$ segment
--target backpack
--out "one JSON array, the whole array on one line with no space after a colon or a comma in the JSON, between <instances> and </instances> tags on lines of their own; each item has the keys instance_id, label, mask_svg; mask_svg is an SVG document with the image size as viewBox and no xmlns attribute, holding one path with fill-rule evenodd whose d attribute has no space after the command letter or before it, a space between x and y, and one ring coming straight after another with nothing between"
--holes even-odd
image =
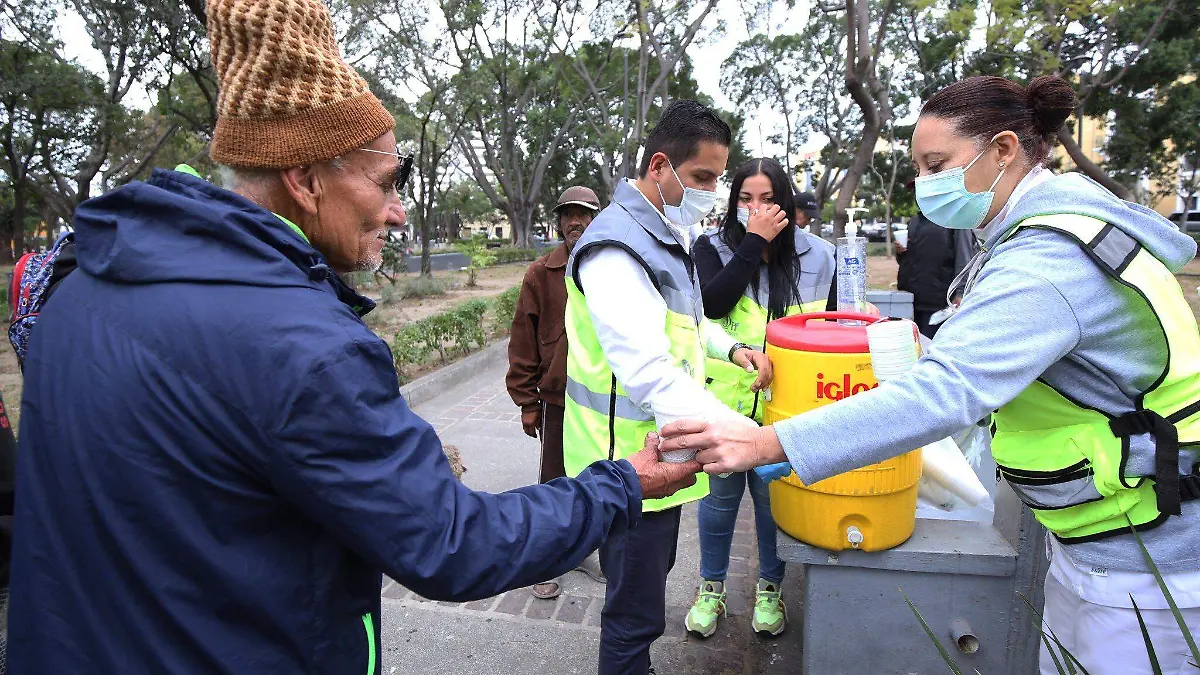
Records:
<instances>
[{"instance_id":1,"label":"backpack","mask_svg":"<svg viewBox=\"0 0 1200 675\"><path fill-rule=\"evenodd\" d=\"M20 258L13 270L8 299L10 310L9 339L22 370L28 347L29 337L43 307L59 282L76 268L73 232L62 234L50 250L40 253L27 253Z\"/></svg>"}]
</instances>

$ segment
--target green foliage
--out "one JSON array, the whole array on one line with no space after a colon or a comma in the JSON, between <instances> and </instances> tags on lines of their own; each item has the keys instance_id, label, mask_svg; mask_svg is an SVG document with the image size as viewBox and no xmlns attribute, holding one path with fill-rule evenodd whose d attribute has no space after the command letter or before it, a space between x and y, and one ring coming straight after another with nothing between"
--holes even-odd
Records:
<instances>
[{"instance_id":1,"label":"green foliage","mask_svg":"<svg viewBox=\"0 0 1200 675\"><path fill-rule=\"evenodd\" d=\"M486 333L483 318L489 307L488 303L481 299L473 299L459 305L450 313L453 318L453 326L452 333L457 351L464 355L470 352L473 345L481 350L486 344Z\"/></svg>"},{"instance_id":2,"label":"green foliage","mask_svg":"<svg viewBox=\"0 0 1200 675\"><path fill-rule=\"evenodd\" d=\"M1164 0L1066 0L1049 5L1045 0L1009 0L993 2L985 49L971 60L971 74L997 74L1022 81L1046 74L1059 74L1071 81L1080 95L1082 115L1112 122L1096 169L1084 168L1090 176L1125 198L1135 197L1131 190L1144 176L1166 182L1159 195L1171 195L1179 183L1179 158L1196 152L1200 114L1200 84L1195 83L1200 67L1195 55L1200 47L1200 16L1193 3ZM1087 154L1092 148L1079 148L1079 137L1068 137L1063 143L1072 155Z\"/></svg>"},{"instance_id":3,"label":"green foliage","mask_svg":"<svg viewBox=\"0 0 1200 675\"><path fill-rule=\"evenodd\" d=\"M493 325L493 332L498 335L507 333L510 329L513 321L520 292L520 285L508 289L498 296L494 302Z\"/></svg>"},{"instance_id":4,"label":"green foliage","mask_svg":"<svg viewBox=\"0 0 1200 675\"><path fill-rule=\"evenodd\" d=\"M448 284L445 280L429 275L421 275L414 278L404 280L396 285L397 291L401 299L421 298L444 295L448 289Z\"/></svg>"},{"instance_id":5,"label":"green foliage","mask_svg":"<svg viewBox=\"0 0 1200 675\"><path fill-rule=\"evenodd\" d=\"M530 248L526 249L513 247L501 247L490 251L495 259L494 264L499 265L523 262L529 262L537 259L539 255L537 250Z\"/></svg>"},{"instance_id":6,"label":"green foliage","mask_svg":"<svg viewBox=\"0 0 1200 675\"><path fill-rule=\"evenodd\" d=\"M476 236L468 240L456 243L456 249L468 257L470 261L468 268L468 287L475 287L477 283L477 274L479 270L496 263L496 257L486 246L486 237Z\"/></svg>"},{"instance_id":7,"label":"green foliage","mask_svg":"<svg viewBox=\"0 0 1200 675\"><path fill-rule=\"evenodd\" d=\"M799 113L806 103L800 96L804 80L793 75L801 71L812 47L798 34L782 34L772 37L760 33L739 44L722 66L721 86L735 101L742 113L774 111L783 123L771 139L783 148L785 154L780 158L786 169L791 170L791 157L807 139L806 134L799 133ZM728 168L731 173L739 166L731 158Z\"/></svg>"},{"instance_id":8,"label":"green foliage","mask_svg":"<svg viewBox=\"0 0 1200 675\"><path fill-rule=\"evenodd\" d=\"M474 181L468 181L464 180L454 184L445 194L441 203L441 210L458 214L464 223L473 223L488 219L496 213L496 209L489 200L487 196Z\"/></svg>"},{"instance_id":9,"label":"green foliage","mask_svg":"<svg viewBox=\"0 0 1200 675\"><path fill-rule=\"evenodd\" d=\"M402 383L411 379L413 369L429 362L435 353L439 363L444 363L454 356L463 356L486 346L489 335L487 315L492 314L491 335L499 335L508 330L514 312L519 287L513 287L492 301L474 299L463 302L446 311L404 325L393 337L392 350L395 368Z\"/></svg>"}]
</instances>

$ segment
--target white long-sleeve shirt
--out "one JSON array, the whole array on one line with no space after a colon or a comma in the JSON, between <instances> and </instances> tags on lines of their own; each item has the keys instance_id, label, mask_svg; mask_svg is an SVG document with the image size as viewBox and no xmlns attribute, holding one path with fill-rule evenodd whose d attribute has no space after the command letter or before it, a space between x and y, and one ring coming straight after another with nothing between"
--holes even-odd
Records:
<instances>
[{"instance_id":1,"label":"white long-sleeve shirt","mask_svg":"<svg viewBox=\"0 0 1200 675\"><path fill-rule=\"evenodd\" d=\"M664 330L668 307L642 266L626 251L616 246L606 246L586 256L579 266L578 274L586 293L588 310L600 344L614 374L632 401L654 415L658 428L678 419L713 418L737 415L678 366L670 353L670 342ZM726 361L735 342L720 326L704 318L699 326L700 336L709 357ZM664 218L675 237L686 248L687 236L673 223Z\"/></svg>"}]
</instances>

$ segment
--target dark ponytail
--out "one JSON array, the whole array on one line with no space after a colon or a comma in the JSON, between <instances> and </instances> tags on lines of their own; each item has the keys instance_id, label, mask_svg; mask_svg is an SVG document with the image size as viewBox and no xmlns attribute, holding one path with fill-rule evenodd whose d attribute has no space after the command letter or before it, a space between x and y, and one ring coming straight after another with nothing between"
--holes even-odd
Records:
<instances>
[{"instance_id":1,"label":"dark ponytail","mask_svg":"<svg viewBox=\"0 0 1200 675\"><path fill-rule=\"evenodd\" d=\"M923 106L921 114L950 120L960 133L983 142L1006 130L1015 132L1025 154L1034 165L1045 161L1056 136L1078 105L1076 94L1068 82L1057 76L1037 77L1024 87L1008 79L992 76L975 76L951 84L937 93Z\"/></svg>"}]
</instances>

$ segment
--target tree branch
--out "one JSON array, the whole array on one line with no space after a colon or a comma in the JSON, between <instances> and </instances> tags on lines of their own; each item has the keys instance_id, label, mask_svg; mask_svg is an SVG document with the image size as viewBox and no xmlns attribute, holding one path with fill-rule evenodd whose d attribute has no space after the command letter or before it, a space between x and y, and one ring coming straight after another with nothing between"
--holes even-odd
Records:
<instances>
[{"instance_id":1,"label":"tree branch","mask_svg":"<svg viewBox=\"0 0 1200 675\"><path fill-rule=\"evenodd\" d=\"M1098 165L1089 158L1085 154L1070 132L1065 127L1060 129L1057 135L1064 148L1080 171L1102 185L1116 196L1127 201L1132 201L1134 195L1128 188L1111 177Z\"/></svg>"}]
</instances>

